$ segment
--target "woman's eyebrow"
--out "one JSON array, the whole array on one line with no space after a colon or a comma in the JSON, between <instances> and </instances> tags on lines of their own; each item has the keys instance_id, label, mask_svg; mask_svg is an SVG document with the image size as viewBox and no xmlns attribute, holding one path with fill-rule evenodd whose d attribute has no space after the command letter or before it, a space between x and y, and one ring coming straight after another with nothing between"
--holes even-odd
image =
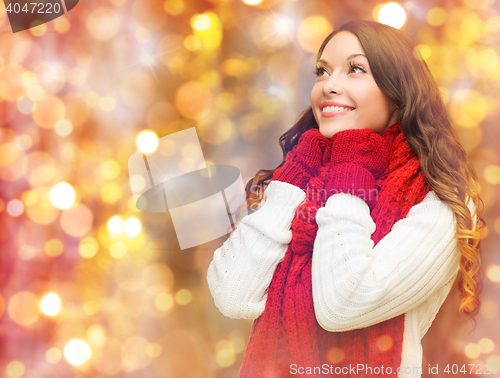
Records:
<instances>
[{"instance_id":1,"label":"woman's eyebrow","mask_svg":"<svg viewBox=\"0 0 500 378\"><path fill-rule=\"evenodd\" d=\"M353 54L349 55L346 59L346 61L351 59L357 56L362 56L366 58L366 55L358 53L359 54ZM322 63L328 65L328 63L327 61L323 59L319 59L318 62L318 63Z\"/></svg>"}]
</instances>

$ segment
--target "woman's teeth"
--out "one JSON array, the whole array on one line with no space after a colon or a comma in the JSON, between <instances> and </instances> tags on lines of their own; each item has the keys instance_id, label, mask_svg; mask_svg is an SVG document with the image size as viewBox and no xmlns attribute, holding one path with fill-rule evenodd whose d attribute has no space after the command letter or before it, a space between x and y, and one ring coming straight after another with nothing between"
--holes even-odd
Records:
<instances>
[{"instance_id":1,"label":"woman's teeth","mask_svg":"<svg viewBox=\"0 0 500 378\"><path fill-rule=\"evenodd\" d=\"M329 107L325 107L321 110L324 112L335 112L346 111L350 111L355 110L351 108L347 108L335 106L327 106Z\"/></svg>"}]
</instances>

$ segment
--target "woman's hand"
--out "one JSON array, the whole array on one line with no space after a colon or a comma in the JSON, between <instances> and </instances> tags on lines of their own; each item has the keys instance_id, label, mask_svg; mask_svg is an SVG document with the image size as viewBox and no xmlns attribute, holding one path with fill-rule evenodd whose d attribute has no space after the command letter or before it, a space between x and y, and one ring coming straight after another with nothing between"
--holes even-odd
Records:
<instances>
[{"instance_id":1,"label":"woman's hand","mask_svg":"<svg viewBox=\"0 0 500 378\"><path fill-rule=\"evenodd\" d=\"M319 168L325 164L330 160L331 146L331 139L324 137L317 128L311 128L302 134L297 145L288 153L284 164L275 170L272 179L278 181L286 182L305 190L307 184L311 178L317 175Z\"/></svg>"},{"instance_id":2,"label":"woman's hand","mask_svg":"<svg viewBox=\"0 0 500 378\"><path fill-rule=\"evenodd\" d=\"M378 198L378 193L375 184L375 180L385 171L388 166L390 156L388 147L384 138L370 129L349 129L337 133L333 136L332 141L330 167L328 174L325 180L325 188L329 195L341 192L355 195L366 201L372 210Z\"/></svg>"}]
</instances>

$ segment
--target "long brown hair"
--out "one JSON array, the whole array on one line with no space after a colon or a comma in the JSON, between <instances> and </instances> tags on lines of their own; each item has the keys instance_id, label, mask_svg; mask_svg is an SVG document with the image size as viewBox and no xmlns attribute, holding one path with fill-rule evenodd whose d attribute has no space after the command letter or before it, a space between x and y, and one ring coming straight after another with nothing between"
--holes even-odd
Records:
<instances>
[{"instance_id":1,"label":"long brown hair","mask_svg":"<svg viewBox=\"0 0 500 378\"><path fill-rule=\"evenodd\" d=\"M458 281L461 303L458 311L476 323L474 318L479 309L480 302L478 297L482 287L481 272L481 262L479 249L480 239L479 229L486 226L481 216L483 205L478 192L478 177L472 165L468 162L466 154L449 120L438 86L426 64L419 54L412 39L400 30L374 21L361 20L348 22L327 36L318 51L316 60L320 59L326 45L339 31L348 31L356 35L367 57L371 71L378 86L400 109L401 129L411 148L419 157L422 171L429 187L453 211L456 221L456 237L460 253L460 273ZM279 138L279 143L283 153L283 160L277 168L284 164L287 154L298 142L301 135L310 128L318 128L310 106L299 116L294 125ZM274 170L261 169L246 185L247 207L251 210L256 208L263 199L263 194L272 177ZM469 198L474 205L476 210L476 225L467 204Z\"/></svg>"}]
</instances>

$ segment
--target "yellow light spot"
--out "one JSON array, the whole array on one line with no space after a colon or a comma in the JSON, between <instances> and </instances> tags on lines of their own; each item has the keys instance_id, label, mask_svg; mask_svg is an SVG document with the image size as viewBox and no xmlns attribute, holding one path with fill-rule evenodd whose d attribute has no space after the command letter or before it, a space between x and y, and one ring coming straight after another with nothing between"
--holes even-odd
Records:
<instances>
[{"instance_id":1,"label":"yellow light spot","mask_svg":"<svg viewBox=\"0 0 500 378\"><path fill-rule=\"evenodd\" d=\"M465 64L471 74L477 77L488 78L495 74L500 66L500 59L497 52L493 48L487 47L479 46L469 50L466 55Z\"/></svg>"},{"instance_id":2,"label":"yellow light spot","mask_svg":"<svg viewBox=\"0 0 500 378\"><path fill-rule=\"evenodd\" d=\"M36 191L32 190L28 190L24 192L23 193L21 197L24 204L24 205L29 206L35 205L38 201L39 197Z\"/></svg>"},{"instance_id":3,"label":"yellow light spot","mask_svg":"<svg viewBox=\"0 0 500 378\"><path fill-rule=\"evenodd\" d=\"M82 239L79 244L79 251L80 255L84 258L89 259L96 255L99 249L99 246L97 241L92 237L87 237L83 239Z\"/></svg>"},{"instance_id":4,"label":"yellow light spot","mask_svg":"<svg viewBox=\"0 0 500 378\"><path fill-rule=\"evenodd\" d=\"M329 361L334 364L341 362L344 358L345 357L344 354L343 350L341 348L333 347L328 352L327 356Z\"/></svg>"},{"instance_id":5,"label":"yellow light spot","mask_svg":"<svg viewBox=\"0 0 500 378\"><path fill-rule=\"evenodd\" d=\"M171 269L167 265L159 263L155 263L146 267L142 272L142 287L152 288L160 286L163 288L160 292L171 290L174 282L174 275Z\"/></svg>"},{"instance_id":6,"label":"yellow light spot","mask_svg":"<svg viewBox=\"0 0 500 378\"><path fill-rule=\"evenodd\" d=\"M470 343L465 346L464 351L465 355L469 358L474 359L472 358L476 358L481 354L481 350L480 348L477 344L473 343Z\"/></svg>"},{"instance_id":7,"label":"yellow light spot","mask_svg":"<svg viewBox=\"0 0 500 378\"><path fill-rule=\"evenodd\" d=\"M234 330L230 332L229 337L233 347L235 353L240 353L244 351L246 346L246 340L245 336L242 331L238 329L234 329Z\"/></svg>"},{"instance_id":8,"label":"yellow light spot","mask_svg":"<svg viewBox=\"0 0 500 378\"><path fill-rule=\"evenodd\" d=\"M155 97L157 89L158 83L155 79L154 71L150 70L142 70L133 72L123 78L120 85L119 91L119 95L122 101L121 102L122 105L134 109L147 109Z\"/></svg>"},{"instance_id":9,"label":"yellow light spot","mask_svg":"<svg viewBox=\"0 0 500 378\"><path fill-rule=\"evenodd\" d=\"M62 358L62 353L60 349L55 347L48 349L45 355L46 360L50 363L53 364L55 364L59 362Z\"/></svg>"},{"instance_id":10,"label":"yellow light spot","mask_svg":"<svg viewBox=\"0 0 500 378\"><path fill-rule=\"evenodd\" d=\"M262 3L262 0L243 0L243 4L244 3L248 5L254 6Z\"/></svg>"},{"instance_id":11,"label":"yellow light spot","mask_svg":"<svg viewBox=\"0 0 500 378\"><path fill-rule=\"evenodd\" d=\"M10 201L9 201L7 205L7 211L11 216L16 217L20 215L24 212L24 206L22 202L19 200L15 199Z\"/></svg>"},{"instance_id":12,"label":"yellow light spot","mask_svg":"<svg viewBox=\"0 0 500 378\"><path fill-rule=\"evenodd\" d=\"M158 136L154 131L148 130L143 130L137 135L136 140L136 144L139 150L144 153L150 153L156 150L158 146L159 142Z\"/></svg>"},{"instance_id":13,"label":"yellow light spot","mask_svg":"<svg viewBox=\"0 0 500 378\"><path fill-rule=\"evenodd\" d=\"M33 111L35 106L35 102L33 100L26 96L21 96L17 101L17 107L19 111L20 112L24 114L31 114Z\"/></svg>"},{"instance_id":14,"label":"yellow light spot","mask_svg":"<svg viewBox=\"0 0 500 378\"><path fill-rule=\"evenodd\" d=\"M115 160L109 159L111 160L107 160L101 164L101 173L104 178L109 179L113 179L117 177L120 173L121 169L120 164Z\"/></svg>"},{"instance_id":15,"label":"yellow light spot","mask_svg":"<svg viewBox=\"0 0 500 378\"><path fill-rule=\"evenodd\" d=\"M62 119L58 121L57 121L55 125L55 131L58 135L62 136L66 136L72 133L73 128L72 124L68 120Z\"/></svg>"},{"instance_id":16,"label":"yellow light spot","mask_svg":"<svg viewBox=\"0 0 500 378\"><path fill-rule=\"evenodd\" d=\"M174 16L178 15L182 13L184 9L184 2L181 0L168 0L164 2L164 10L169 14Z\"/></svg>"},{"instance_id":17,"label":"yellow light spot","mask_svg":"<svg viewBox=\"0 0 500 378\"><path fill-rule=\"evenodd\" d=\"M176 94L175 103L180 113L187 118L194 119L201 118L209 112L212 104L212 95L209 89L204 84L194 81L186 83L179 88ZM196 107L192 105L196 103Z\"/></svg>"},{"instance_id":18,"label":"yellow light spot","mask_svg":"<svg viewBox=\"0 0 500 378\"><path fill-rule=\"evenodd\" d=\"M32 186L39 186L51 182L53 178L56 178L59 174L55 167L52 165L41 164L36 168L34 169L29 177L29 181Z\"/></svg>"},{"instance_id":19,"label":"yellow light spot","mask_svg":"<svg viewBox=\"0 0 500 378\"><path fill-rule=\"evenodd\" d=\"M66 345L64 349L64 356L68 363L74 366L80 366L84 364L88 360L89 360L92 354L92 351L88 343L83 340L79 339L71 339Z\"/></svg>"},{"instance_id":20,"label":"yellow light spot","mask_svg":"<svg viewBox=\"0 0 500 378\"><path fill-rule=\"evenodd\" d=\"M386 351L390 350L393 346L393 338L388 335L381 335L383 336L378 337L376 341L376 345L379 350L382 351Z\"/></svg>"},{"instance_id":21,"label":"yellow light spot","mask_svg":"<svg viewBox=\"0 0 500 378\"><path fill-rule=\"evenodd\" d=\"M50 129L53 128L58 121L63 118L65 111L65 107L62 101L58 97L52 96L46 96L37 101L32 116L35 122L41 127Z\"/></svg>"},{"instance_id":22,"label":"yellow light spot","mask_svg":"<svg viewBox=\"0 0 500 378\"><path fill-rule=\"evenodd\" d=\"M130 178L130 183L132 190L136 191L134 192L139 192L143 190L144 189L146 185L146 181L142 176L138 175L135 175Z\"/></svg>"},{"instance_id":23,"label":"yellow light spot","mask_svg":"<svg viewBox=\"0 0 500 378\"><path fill-rule=\"evenodd\" d=\"M482 301L480 308L480 313L484 318L489 319L494 319L499 313L499 307L497 303L493 301L489 300L484 300L486 301Z\"/></svg>"},{"instance_id":24,"label":"yellow light spot","mask_svg":"<svg viewBox=\"0 0 500 378\"><path fill-rule=\"evenodd\" d=\"M486 272L487 277L493 282L500 282L500 266L493 264L492 264L487 267Z\"/></svg>"},{"instance_id":25,"label":"yellow light spot","mask_svg":"<svg viewBox=\"0 0 500 378\"><path fill-rule=\"evenodd\" d=\"M74 204L75 200L75 192L72 186L65 182L61 182L52 187L50 194L50 198L51 202L56 208L61 209L69 209Z\"/></svg>"},{"instance_id":26,"label":"yellow light spot","mask_svg":"<svg viewBox=\"0 0 500 378\"><path fill-rule=\"evenodd\" d=\"M427 22L432 26L436 27L444 24L447 20L448 16L447 12L444 8L438 7L434 7L429 10L426 15Z\"/></svg>"},{"instance_id":27,"label":"yellow light spot","mask_svg":"<svg viewBox=\"0 0 500 378\"><path fill-rule=\"evenodd\" d=\"M173 306L174 304L174 300L172 295L168 293L163 292L163 293L158 294L155 299L155 305L158 310L162 311L166 311L170 310Z\"/></svg>"},{"instance_id":28,"label":"yellow light spot","mask_svg":"<svg viewBox=\"0 0 500 378\"><path fill-rule=\"evenodd\" d=\"M210 17L204 14L197 14L199 15L194 15L191 19L191 27L195 30L202 31L210 29L211 25L211 21Z\"/></svg>"},{"instance_id":29,"label":"yellow light spot","mask_svg":"<svg viewBox=\"0 0 500 378\"><path fill-rule=\"evenodd\" d=\"M235 58L231 58L223 61L221 68L222 73L226 75L235 77L239 77L243 76L247 74L247 67L244 61ZM219 106L223 106L228 105L226 104L232 100L221 95L219 95L217 100L222 97L225 101L221 101L216 104Z\"/></svg>"},{"instance_id":30,"label":"yellow light spot","mask_svg":"<svg viewBox=\"0 0 500 378\"><path fill-rule=\"evenodd\" d=\"M404 9L400 4L394 2L390 2L383 5L380 9L378 13L378 18L379 22L393 27L397 29L401 28L405 24L406 20L406 13Z\"/></svg>"},{"instance_id":31,"label":"yellow light spot","mask_svg":"<svg viewBox=\"0 0 500 378\"><path fill-rule=\"evenodd\" d=\"M86 25L88 33L94 38L98 40L107 40L111 38L118 32L120 25L120 19L116 13L110 8L104 7L98 7L89 14L86 19L87 20Z\"/></svg>"},{"instance_id":32,"label":"yellow light spot","mask_svg":"<svg viewBox=\"0 0 500 378\"><path fill-rule=\"evenodd\" d=\"M186 289L182 289L178 291L175 296L176 302L180 305L185 305L191 302L192 298L192 295L190 291Z\"/></svg>"},{"instance_id":33,"label":"yellow light spot","mask_svg":"<svg viewBox=\"0 0 500 378\"><path fill-rule=\"evenodd\" d=\"M121 243L118 242L114 243L110 246L109 251L111 256L116 259L120 259L124 257L125 256L127 251L126 246Z\"/></svg>"},{"instance_id":34,"label":"yellow light spot","mask_svg":"<svg viewBox=\"0 0 500 378\"><path fill-rule=\"evenodd\" d=\"M46 24L39 24L39 21L35 20L30 24L30 28L29 31L34 37L38 37L42 36L46 33L47 29L47 28Z\"/></svg>"},{"instance_id":35,"label":"yellow light spot","mask_svg":"<svg viewBox=\"0 0 500 378\"><path fill-rule=\"evenodd\" d=\"M486 28L489 32L494 33L500 30L500 17L496 16L491 16L486 22Z\"/></svg>"},{"instance_id":36,"label":"yellow light spot","mask_svg":"<svg viewBox=\"0 0 500 378\"><path fill-rule=\"evenodd\" d=\"M39 307L39 303L38 299L33 293L25 291L21 291L13 295L10 299L8 306L8 313L11 319L16 323L24 326L28 326L36 322L39 316L40 312Z\"/></svg>"},{"instance_id":37,"label":"yellow light spot","mask_svg":"<svg viewBox=\"0 0 500 378\"><path fill-rule=\"evenodd\" d=\"M426 44L420 44L415 47L414 55L417 60L427 60L431 57L432 53L432 50L430 46Z\"/></svg>"},{"instance_id":38,"label":"yellow light spot","mask_svg":"<svg viewBox=\"0 0 500 378\"><path fill-rule=\"evenodd\" d=\"M34 72L25 70L21 75L21 82L24 87L27 88L34 85L38 82L38 75Z\"/></svg>"},{"instance_id":39,"label":"yellow light spot","mask_svg":"<svg viewBox=\"0 0 500 378\"><path fill-rule=\"evenodd\" d=\"M235 361L235 355L232 343L228 340L220 340L216 345L216 360L218 364L222 367L227 367L232 365Z\"/></svg>"},{"instance_id":40,"label":"yellow light spot","mask_svg":"<svg viewBox=\"0 0 500 378\"><path fill-rule=\"evenodd\" d=\"M19 257L24 260L29 260L33 259L36 255L37 254L35 249L31 246L27 245L23 245L19 247L18 253Z\"/></svg>"},{"instance_id":41,"label":"yellow light spot","mask_svg":"<svg viewBox=\"0 0 500 378\"><path fill-rule=\"evenodd\" d=\"M64 246L62 242L60 240L56 239L49 239L44 245L44 251L46 255L52 257L56 257L62 254L64 250Z\"/></svg>"},{"instance_id":42,"label":"yellow light spot","mask_svg":"<svg viewBox=\"0 0 500 378\"><path fill-rule=\"evenodd\" d=\"M322 42L328 34L332 31L332 26L325 17L319 16L310 16L303 20L299 25L297 33L297 38L301 48L310 53L317 53L318 46L320 46Z\"/></svg>"},{"instance_id":43,"label":"yellow light spot","mask_svg":"<svg viewBox=\"0 0 500 378\"><path fill-rule=\"evenodd\" d=\"M113 234L118 235L122 233L123 232L124 222L123 218L117 215L110 218L107 223L107 227L109 232Z\"/></svg>"},{"instance_id":44,"label":"yellow light spot","mask_svg":"<svg viewBox=\"0 0 500 378\"><path fill-rule=\"evenodd\" d=\"M101 97L100 96L97 92L91 91L87 93L87 94L85 97L85 101L89 107L95 107L99 106Z\"/></svg>"},{"instance_id":45,"label":"yellow light spot","mask_svg":"<svg viewBox=\"0 0 500 378\"><path fill-rule=\"evenodd\" d=\"M116 105L116 101L113 97L109 96L106 96L99 99L99 106L103 111L108 112L112 111L115 107Z\"/></svg>"},{"instance_id":46,"label":"yellow light spot","mask_svg":"<svg viewBox=\"0 0 500 378\"><path fill-rule=\"evenodd\" d=\"M29 135L25 134L21 134L17 139L17 143L18 147L22 150L26 150L32 147L33 145L33 138Z\"/></svg>"},{"instance_id":47,"label":"yellow light spot","mask_svg":"<svg viewBox=\"0 0 500 378\"><path fill-rule=\"evenodd\" d=\"M85 314L90 316L95 314L99 311L100 307L98 302L94 301L88 301L84 303L83 308Z\"/></svg>"},{"instance_id":48,"label":"yellow light spot","mask_svg":"<svg viewBox=\"0 0 500 378\"><path fill-rule=\"evenodd\" d=\"M76 237L81 237L85 235L92 227L93 219L93 215L89 208L82 204L77 204L69 209L62 212L60 219L60 224L62 229L69 235Z\"/></svg>"},{"instance_id":49,"label":"yellow light spot","mask_svg":"<svg viewBox=\"0 0 500 378\"><path fill-rule=\"evenodd\" d=\"M50 316L54 316L58 314L60 311L62 307L62 305L61 301L59 297L56 293L47 293L42 299L40 303L40 308L42 312L46 315Z\"/></svg>"},{"instance_id":50,"label":"yellow light spot","mask_svg":"<svg viewBox=\"0 0 500 378\"><path fill-rule=\"evenodd\" d=\"M490 165L485 168L484 173L484 177L487 182L491 184L495 185L500 183L500 166L494 165Z\"/></svg>"},{"instance_id":51,"label":"yellow light spot","mask_svg":"<svg viewBox=\"0 0 500 378\"><path fill-rule=\"evenodd\" d=\"M13 163L18 157L20 152L18 146L14 143L5 143L0 146L0 167L5 167Z\"/></svg>"},{"instance_id":52,"label":"yellow light spot","mask_svg":"<svg viewBox=\"0 0 500 378\"><path fill-rule=\"evenodd\" d=\"M470 151L475 148L481 143L482 139L482 129L479 127L474 127L478 125L470 118L462 117L459 121L461 125L467 125L465 126L456 128L458 132L460 141L465 150L466 151Z\"/></svg>"},{"instance_id":53,"label":"yellow light spot","mask_svg":"<svg viewBox=\"0 0 500 378\"><path fill-rule=\"evenodd\" d=\"M23 376L25 372L25 368L24 364L20 361L16 360L13 360L7 364L6 369L7 376L10 378L19 378Z\"/></svg>"},{"instance_id":54,"label":"yellow light spot","mask_svg":"<svg viewBox=\"0 0 500 378\"><path fill-rule=\"evenodd\" d=\"M494 365L500 366L500 356L498 355L491 355L493 356L489 356L486 360L486 364L488 364L491 368Z\"/></svg>"},{"instance_id":55,"label":"yellow light spot","mask_svg":"<svg viewBox=\"0 0 500 378\"><path fill-rule=\"evenodd\" d=\"M195 51L200 49L202 46L202 41L201 37L194 35L188 35L184 40L184 46L187 50L191 51Z\"/></svg>"},{"instance_id":56,"label":"yellow light spot","mask_svg":"<svg viewBox=\"0 0 500 378\"><path fill-rule=\"evenodd\" d=\"M458 90L453 96L450 101L450 114L454 121L460 126L466 128L475 128L486 116L488 107L484 98L476 91L463 89L465 90Z\"/></svg>"},{"instance_id":57,"label":"yellow light spot","mask_svg":"<svg viewBox=\"0 0 500 378\"><path fill-rule=\"evenodd\" d=\"M160 344L155 342L153 343L149 343L147 346L146 352L149 357L154 358L159 356L162 352L162 348Z\"/></svg>"},{"instance_id":58,"label":"yellow light spot","mask_svg":"<svg viewBox=\"0 0 500 378\"><path fill-rule=\"evenodd\" d=\"M91 345L95 347L99 347L103 345L105 343L106 339L106 331L103 326L102 326L98 324L94 324L94 325L89 326L86 333L87 339Z\"/></svg>"},{"instance_id":59,"label":"yellow light spot","mask_svg":"<svg viewBox=\"0 0 500 378\"><path fill-rule=\"evenodd\" d=\"M464 5L472 9L479 10L485 10L489 8L493 5L494 1L495 0L464 0Z\"/></svg>"},{"instance_id":60,"label":"yellow light spot","mask_svg":"<svg viewBox=\"0 0 500 378\"><path fill-rule=\"evenodd\" d=\"M110 182L106 184L100 189L100 196L102 200L108 203L114 203L116 202L122 197L123 193L121 187L121 186L114 182Z\"/></svg>"},{"instance_id":61,"label":"yellow light spot","mask_svg":"<svg viewBox=\"0 0 500 378\"><path fill-rule=\"evenodd\" d=\"M126 234L131 237L134 237L139 235L142 229L142 227L141 223L138 219L134 217L131 217L126 220L124 224L123 229Z\"/></svg>"},{"instance_id":62,"label":"yellow light spot","mask_svg":"<svg viewBox=\"0 0 500 378\"><path fill-rule=\"evenodd\" d=\"M494 348L494 344L492 340L488 338L484 338L480 339L477 345L478 345L480 349L482 354L488 354L492 352Z\"/></svg>"},{"instance_id":63,"label":"yellow light spot","mask_svg":"<svg viewBox=\"0 0 500 378\"><path fill-rule=\"evenodd\" d=\"M54 28L58 33L63 34L67 33L70 29L70 25L69 21L65 18L64 17L60 17L56 19L54 23Z\"/></svg>"},{"instance_id":64,"label":"yellow light spot","mask_svg":"<svg viewBox=\"0 0 500 378\"><path fill-rule=\"evenodd\" d=\"M147 354L147 348L149 344L148 340L142 337L133 336L127 339L123 344L121 349L122 351L122 366L124 371L133 371L141 369L147 365L151 362L151 358Z\"/></svg>"}]
</instances>

